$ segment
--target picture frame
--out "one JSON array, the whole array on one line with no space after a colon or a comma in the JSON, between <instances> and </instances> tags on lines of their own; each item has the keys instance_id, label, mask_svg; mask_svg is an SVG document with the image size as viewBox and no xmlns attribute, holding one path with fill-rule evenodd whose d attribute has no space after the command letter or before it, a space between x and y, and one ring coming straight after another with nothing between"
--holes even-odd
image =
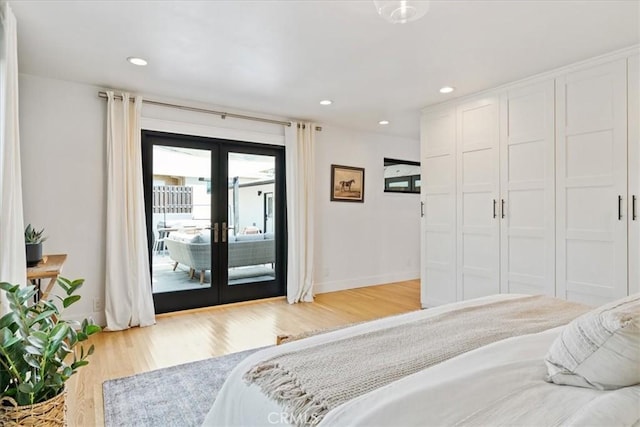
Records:
<instances>
[{"instance_id":1,"label":"picture frame","mask_svg":"<svg viewBox=\"0 0 640 427\"><path fill-rule=\"evenodd\" d=\"M331 201L350 202L355 202L364 203L364 198L365 168L331 164Z\"/></svg>"}]
</instances>

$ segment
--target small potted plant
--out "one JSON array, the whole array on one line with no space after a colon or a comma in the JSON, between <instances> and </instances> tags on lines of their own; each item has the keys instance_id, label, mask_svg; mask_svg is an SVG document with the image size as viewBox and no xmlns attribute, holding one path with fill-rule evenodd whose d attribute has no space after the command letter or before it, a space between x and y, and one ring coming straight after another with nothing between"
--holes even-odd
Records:
<instances>
[{"instance_id":1,"label":"small potted plant","mask_svg":"<svg viewBox=\"0 0 640 427\"><path fill-rule=\"evenodd\" d=\"M6 294L11 311L0 318L0 425L5 426L34 425L59 426L66 425L65 383L79 368L88 364L87 357L94 352L94 345L89 346L87 352L81 343L102 329L86 319L81 322L63 320L60 312L82 298L74 293L83 285L84 279L72 280L59 278L58 283L64 290L66 294L65 298L59 297L63 309L59 309L52 300L41 300L34 304L32 302L37 291L34 286L21 287L4 282L0 283L0 290Z\"/></svg>"},{"instance_id":2,"label":"small potted plant","mask_svg":"<svg viewBox=\"0 0 640 427\"><path fill-rule=\"evenodd\" d=\"M44 229L38 231L29 224L25 230L25 236L26 256L27 266L32 267L38 264L42 259L42 244L48 237L43 237Z\"/></svg>"}]
</instances>

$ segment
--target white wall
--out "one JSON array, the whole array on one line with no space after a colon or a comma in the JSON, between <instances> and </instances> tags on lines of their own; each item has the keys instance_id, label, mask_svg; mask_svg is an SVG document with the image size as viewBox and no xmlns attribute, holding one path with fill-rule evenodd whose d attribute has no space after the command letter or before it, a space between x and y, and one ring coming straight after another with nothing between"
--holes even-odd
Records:
<instances>
[{"instance_id":1,"label":"white wall","mask_svg":"<svg viewBox=\"0 0 640 427\"><path fill-rule=\"evenodd\" d=\"M94 298L104 301L105 263L106 152L105 148L106 102L97 96L98 87L41 78L22 74L19 81L20 101L20 121L24 211L25 224L31 223L37 228L45 228L48 239L44 244L44 253L68 253L68 258L61 275L70 278L85 278L86 282L81 292L82 300L68 310L69 317L91 316L100 323L104 323L104 314L93 310Z\"/></svg>"},{"instance_id":2,"label":"white wall","mask_svg":"<svg viewBox=\"0 0 640 427\"><path fill-rule=\"evenodd\" d=\"M44 247L45 253L65 253L69 255L62 274L67 278L86 278L81 301L68 312L71 317L91 316L100 323L104 322L103 311L94 311L94 300L104 301L105 277L105 218L106 154L105 147L106 101L98 97L99 87L21 74L20 79L20 114L25 222L45 229L49 238ZM419 141L410 139L347 130L323 124L323 131L317 133L316 167L316 293L419 277L419 195L383 193L383 157L411 160L419 160ZM240 134L247 140L281 144L283 132L281 127L237 120L224 120L206 115L181 111L171 117L168 110L143 109L143 125L158 130L182 129L197 134L229 138ZM365 203L329 202L330 164L365 167Z\"/></svg>"},{"instance_id":3,"label":"white wall","mask_svg":"<svg viewBox=\"0 0 640 427\"><path fill-rule=\"evenodd\" d=\"M323 131L316 133L316 138L315 247L315 292L318 293L419 278L419 254L420 198L418 194L402 194L384 193L384 157L406 160L419 161L419 141L410 139L379 134L358 132L323 124ZM330 178L331 164L361 167L365 168L365 188L364 203L330 202Z\"/></svg>"}]
</instances>

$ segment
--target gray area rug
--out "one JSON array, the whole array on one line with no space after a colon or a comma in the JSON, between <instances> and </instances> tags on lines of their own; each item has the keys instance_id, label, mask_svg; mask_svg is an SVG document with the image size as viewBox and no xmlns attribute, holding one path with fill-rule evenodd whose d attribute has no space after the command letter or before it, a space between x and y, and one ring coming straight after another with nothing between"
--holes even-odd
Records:
<instances>
[{"instance_id":1,"label":"gray area rug","mask_svg":"<svg viewBox=\"0 0 640 427\"><path fill-rule=\"evenodd\" d=\"M231 370L243 359L259 349L253 349L223 356L157 370L132 376L106 381L103 384L105 427L125 426L148 427L167 426L200 426L215 399L218 392Z\"/></svg>"}]
</instances>

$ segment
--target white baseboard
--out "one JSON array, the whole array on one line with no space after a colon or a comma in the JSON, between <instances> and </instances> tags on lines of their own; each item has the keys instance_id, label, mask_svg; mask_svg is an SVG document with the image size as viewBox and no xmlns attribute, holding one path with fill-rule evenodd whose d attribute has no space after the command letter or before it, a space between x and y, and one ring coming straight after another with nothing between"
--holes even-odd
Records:
<instances>
[{"instance_id":1,"label":"white baseboard","mask_svg":"<svg viewBox=\"0 0 640 427\"><path fill-rule=\"evenodd\" d=\"M396 273L374 276L361 277L347 280L343 280L324 282L317 282L314 286L314 294L318 294L338 291L357 288L391 283L418 279L420 276L419 270L414 272L406 272Z\"/></svg>"}]
</instances>

